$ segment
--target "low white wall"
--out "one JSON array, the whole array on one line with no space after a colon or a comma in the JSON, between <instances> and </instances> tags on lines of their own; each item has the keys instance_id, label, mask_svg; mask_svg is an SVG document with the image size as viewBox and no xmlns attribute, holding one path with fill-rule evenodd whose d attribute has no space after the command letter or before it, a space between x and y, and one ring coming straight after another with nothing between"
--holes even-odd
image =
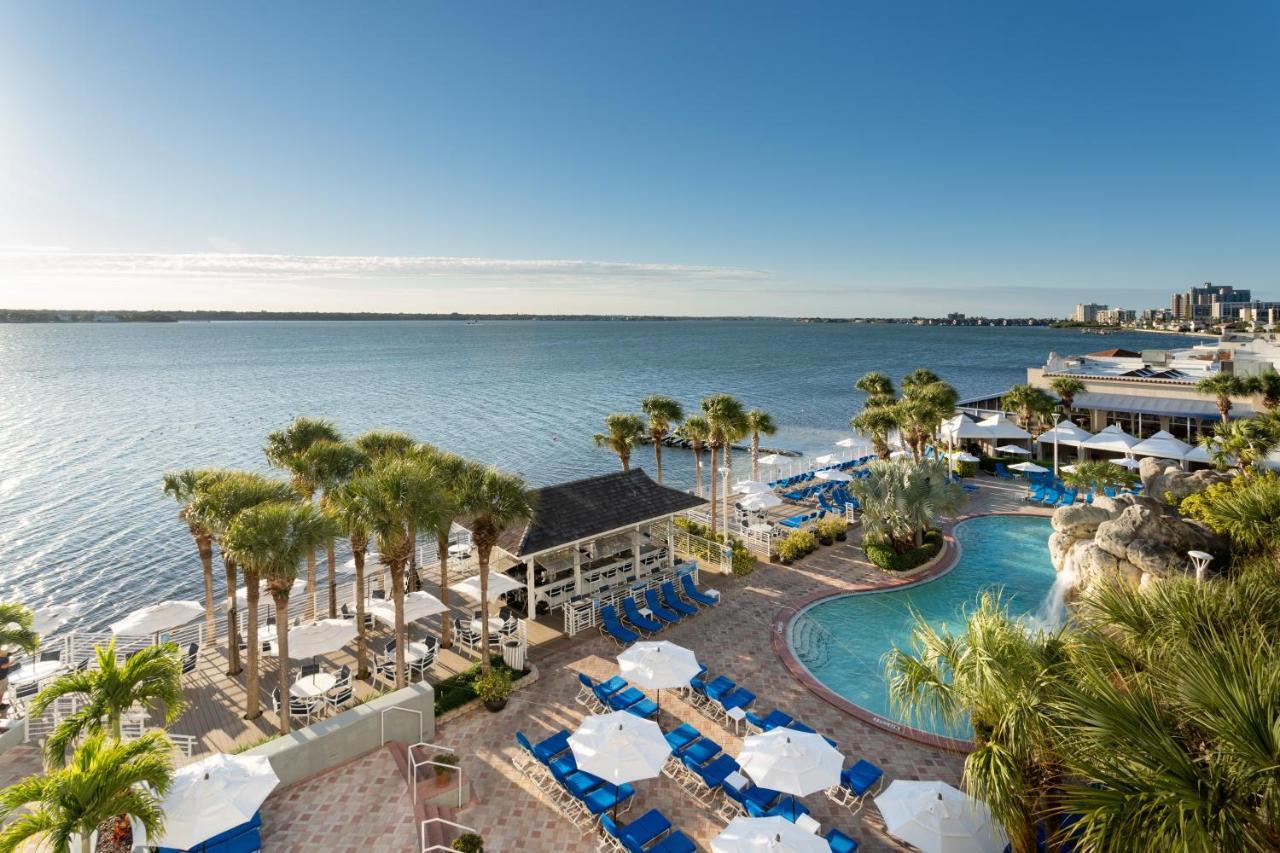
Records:
<instances>
[{"instance_id":1,"label":"low white wall","mask_svg":"<svg viewBox=\"0 0 1280 853\"><path fill-rule=\"evenodd\" d=\"M250 755L267 756L283 787L324 772L379 747L384 723L386 740L409 744L432 740L435 732L434 691L430 684L419 683L374 699L352 709L246 751ZM400 708L422 712L422 727L420 733L418 714L394 710L383 717L383 710Z\"/></svg>"},{"instance_id":2,"label":"low white wall","mask_svg":"<svg viewBox=\"0 0 1280 853\"><path fill-rule=\"evenodd\" d=\"M0 754L24 743L26 734L27 719L23 718L12 723L10 728L0 733Z\"/></svg>"}]
</instances>

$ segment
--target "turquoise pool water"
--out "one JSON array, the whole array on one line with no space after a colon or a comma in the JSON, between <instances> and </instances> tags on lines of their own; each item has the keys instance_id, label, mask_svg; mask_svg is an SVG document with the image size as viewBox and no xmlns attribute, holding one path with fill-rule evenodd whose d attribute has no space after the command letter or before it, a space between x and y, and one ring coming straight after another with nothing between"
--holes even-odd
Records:
<instances>
[{"instance_id":1,"label":"turquoise pool water","mask_svg":"<svg viewBox=\"0 0 1280 853\"><path fill-rule=\"evenodd\" d=\"M962 549L958 563L947 574L913 588L848 595L823 601L807 609L791 623L788 641L794 653L816 678L835 693L880 716L938 734L964 739L972 735L967 725L952 730L937 721L915 720L908 722L889 706L882 659L894 647L908 648L912 611L918 612L935 625L958 625L960 611L984 588L1002 586L1014 613L1035 614L1041 607L1056 577L1046 547L1051 528L1048 518L991 516L972 519L957 524L953 532Z\"/></svg>"}]
</instances>

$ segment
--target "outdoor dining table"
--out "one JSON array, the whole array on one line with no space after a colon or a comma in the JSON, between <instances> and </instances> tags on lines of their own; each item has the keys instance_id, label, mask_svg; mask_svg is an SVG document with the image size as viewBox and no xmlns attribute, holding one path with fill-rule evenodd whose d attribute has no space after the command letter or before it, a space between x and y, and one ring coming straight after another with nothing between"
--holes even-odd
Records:
<instances>
[{"instance_id":1,"label":"outdoor dining table","mask_svg":"<svg viewBox=\"0 0 1280 853\"><path fill-rule=\"evenodd\" d=\"M405 658L406 664L411 664L423 659L432 654L432 648L425 643L419 642L410 642L405 647Z\"/></svg>"},{"instance_id":2,"label":"outdoor dining table","mask_svg":"<svg viewBox=\"0 0 1280 853\"><path fill-rule=\"evenodd\" d=\"M448 556L451 558L464 558L469 556L471 552L471 545L468 543L456 543L448 546Z\"/></svg>"},{"instance_id":3,"label":"outdoor dining table","mask_svg":"<svg viewBox=\"0 0 1280 853\"><path fill-rule=\"evenodd\" d=\"M497 617L490 617L489 622L489 628L490 632L497 632L502 628L504 623L502 619ZM470 624L471 631L478 634L482 628L482 623L480 618L473 618Z\"/></svg>"},{"instance_id":4,"label":"outdoor dining table","mask_svg":"<svg viewBox=\"0 0 1280 853\"><path fill-rule=\"evenodd\" d=\"M56 660L26 662L15 672L10 677L10 685L19 686L42 681L62 674L70 670L68 666Z\"/></svg>"},{"instance_id":5,"label":"outdoor dining table","mask_svg":"<svg viewBox=\"0 0 1280 853\"><path fill-rule=\"evenodd\" d=\"M321 696L335 686L337 680L335 674L324 672L298 679L290 686L290 695L301 698L313 698Z\"/></svg>"}]
</instances>

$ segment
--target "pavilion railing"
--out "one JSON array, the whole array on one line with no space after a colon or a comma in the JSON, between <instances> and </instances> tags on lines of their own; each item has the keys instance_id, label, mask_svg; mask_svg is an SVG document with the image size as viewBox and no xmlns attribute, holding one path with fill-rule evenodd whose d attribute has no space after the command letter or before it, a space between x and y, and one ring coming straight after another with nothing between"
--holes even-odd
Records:
<instances>
[{"instance_id":1,"label":"pavilion railing","mask_svg":"<svg viewBox=\"0 0 1280 853\"><path fill-rule=\"evenodd\" d=\"M650 525L649 535L656 541L671 541L677 554L697 561L701 570L724 574L732 574L732 551L727 546L710 539L696 535L669 520L664 520Z\"/></svg>"}]
</instances>

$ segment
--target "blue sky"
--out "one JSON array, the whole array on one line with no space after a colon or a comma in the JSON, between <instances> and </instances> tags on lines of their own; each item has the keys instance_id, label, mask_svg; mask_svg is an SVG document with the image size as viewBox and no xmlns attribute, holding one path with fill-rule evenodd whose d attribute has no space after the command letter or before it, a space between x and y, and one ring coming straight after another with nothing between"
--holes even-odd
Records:
<instances>
[{"instance_id":1,"label":"blue sky","mask_svg":"<svg viewBox=\"0 0 1280 853\"><path fill-rule=\"evenodd\" d=\"M8 2L0 47L0 307L190 307L736 314L1064 313L1079 300L1141 308L1202 280L1231 283L1280 300L1280 50L1280 7L1273 3L794 3L116 4Z\"/></svg>"}]
</instances>

